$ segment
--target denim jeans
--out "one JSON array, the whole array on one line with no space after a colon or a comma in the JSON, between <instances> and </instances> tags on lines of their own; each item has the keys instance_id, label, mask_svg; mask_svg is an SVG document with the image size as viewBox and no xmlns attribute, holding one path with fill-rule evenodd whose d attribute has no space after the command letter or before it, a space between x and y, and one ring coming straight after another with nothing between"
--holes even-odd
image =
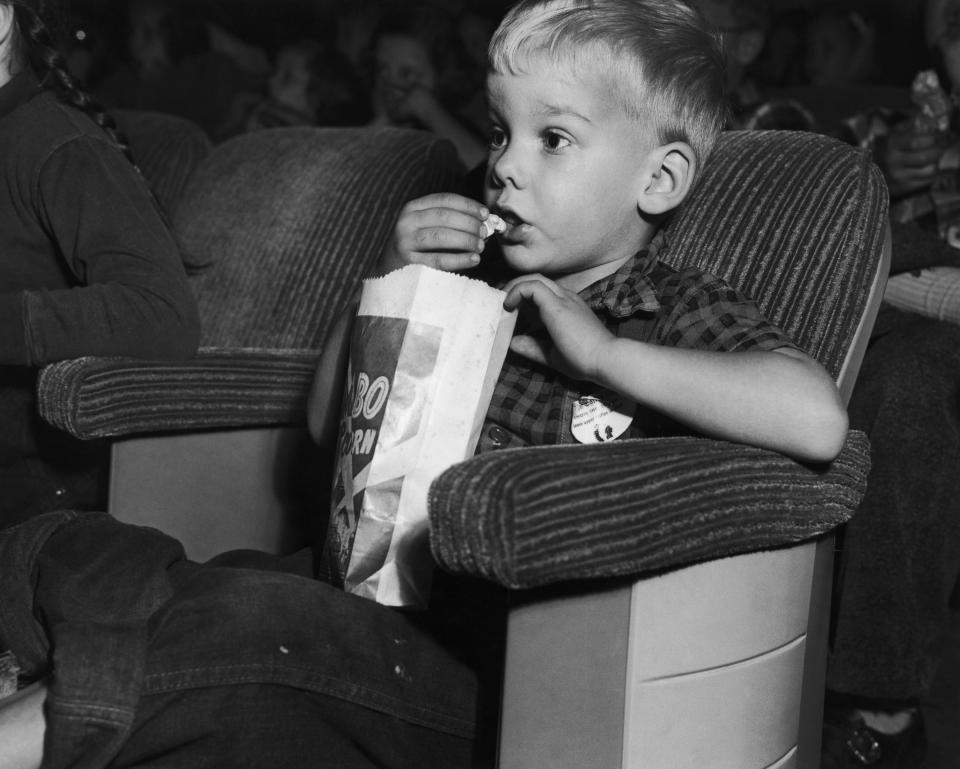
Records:
<instances>
[{"instance_id":1,"label":"denim jeans","mask_svg":"<svg viewBox=\"0 0 960 769\"><path fill-rule=\"evenodd\" d=\"M424 613L401 612L345 593L312 578L310 561L301 554L284 559L253 553L234 553L201 565L187 560L179 543L156 530L119 523L104 513L56 512L37 517L0 533L0 647L14 651L28 679L49 676L44 767L289 767L475 767L489 765L491 741L485 738L486 704L496 701L502 610L500 592L466 584L481 603L454 615L434 609ZM458 587L449 588L451 606L465 607Z\"/></svg>"}]
</instances>

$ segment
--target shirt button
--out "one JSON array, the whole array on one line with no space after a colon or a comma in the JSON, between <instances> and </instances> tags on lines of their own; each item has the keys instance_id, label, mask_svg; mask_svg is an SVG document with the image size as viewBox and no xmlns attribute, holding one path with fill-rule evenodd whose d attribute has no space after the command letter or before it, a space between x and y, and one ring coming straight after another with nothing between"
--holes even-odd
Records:
<instances>
[{"instance_id":1,"label":"shirt button","mask_svg":"<svg viewBox=\"0 0 960 769\"><path fill-rule=\"evenodd\" d=\"M488 437L495 448L503 447L509 443L511 437L508 431L501 427L494 425L488 431Z\"/></svg>"}]
</instances>

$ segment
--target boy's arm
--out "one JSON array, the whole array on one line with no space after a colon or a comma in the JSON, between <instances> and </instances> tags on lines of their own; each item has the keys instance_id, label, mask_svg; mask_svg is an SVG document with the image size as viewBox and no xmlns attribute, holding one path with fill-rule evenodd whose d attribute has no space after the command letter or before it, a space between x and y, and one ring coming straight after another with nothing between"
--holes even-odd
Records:
<instances>
[{"instance_id":1,"label":"boy's arm","mask_svg":"<svg viewBox=\"0 0 960 769\"><path fill-rule=\"evenodd\" d=\"M773 351L716 352L671 347L615 337L577 294L536 276L510 285L505 307L512 310L525 301L535 304L553 345L546 351L530 337L515 337L511 349L527 357L544 362L576 378L590 380L664 414L705 435L775 450L804 461L829 461L839 453L847 432L847 415L836 386L822 366L802 352L787 347Z\"/></svg>"},{"instance_id":2,"label":"boy's arm","mask_svg":"<svg viewBox=\"0 0 960 769\"><path fill-rule=\"evenodd\" d=\"M790 347L769 351L719 352L684 349L614 338L599 351L597 382L666 414L704 434L775 450L804 461L830 461L841 451L847 430L847 416L835 385L822 367L807 355Z\"/></svg>"}]
</instances>

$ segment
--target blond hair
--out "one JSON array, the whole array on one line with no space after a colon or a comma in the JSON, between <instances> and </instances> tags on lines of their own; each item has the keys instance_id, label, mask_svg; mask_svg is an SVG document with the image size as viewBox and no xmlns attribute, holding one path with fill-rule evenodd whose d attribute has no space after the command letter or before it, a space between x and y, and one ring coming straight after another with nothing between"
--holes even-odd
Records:
<instances>
[{"instance_id":1,"label":"blond hair","mask_svg":"<svg viewBox=\"0 0 960 769\"><path fill-rule=\"evenodd\" d=\"M509 10L490 41L488 63L492 73L519 74L537 57L544 56L576 73L587 69L607 77L616 90L628 117L650 122L661 144L683 140L691 145L701 165L727 121L727 104L724 92L724 62L721 41L699 12L682 0L522 0Z\"/></svg>"}]
</instances>

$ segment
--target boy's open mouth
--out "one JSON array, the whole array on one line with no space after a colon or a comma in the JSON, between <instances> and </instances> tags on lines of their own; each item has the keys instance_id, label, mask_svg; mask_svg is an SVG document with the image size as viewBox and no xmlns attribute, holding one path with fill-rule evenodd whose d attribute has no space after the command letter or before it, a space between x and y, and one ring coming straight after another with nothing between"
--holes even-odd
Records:
<instances>
[{"instance_id":1,"label":"boy's open mouth","mask_svg":"<svg viewBox=\"0 0 960 769\"><path fill-rule=\"evenodd\" d=\"M523 228L526 223L513 212L507 209L497 209L495 212L503 221L505 225L504 229L496 235L501 241L509 243L517 241Z\"/></svg>"}]
</instances>

